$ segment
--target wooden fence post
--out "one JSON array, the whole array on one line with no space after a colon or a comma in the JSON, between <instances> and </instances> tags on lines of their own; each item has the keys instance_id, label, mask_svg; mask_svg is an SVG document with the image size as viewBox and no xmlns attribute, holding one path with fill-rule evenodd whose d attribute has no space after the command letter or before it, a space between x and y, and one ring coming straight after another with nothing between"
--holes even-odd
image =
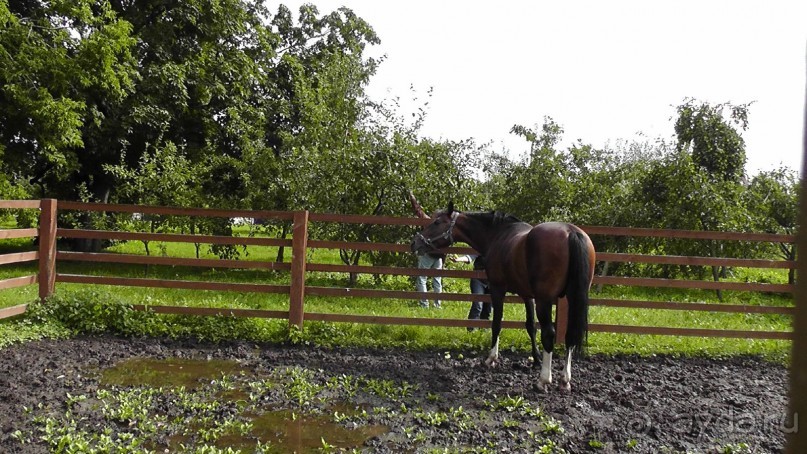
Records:
<instances>
[{"instance_id":1,"label":"wooden fence post","mask_svg":"<svg viewBox=\"0 0 807 454\"><path fill-rule=\"evenodd\" d=\"M304 317L304 305L306 260L308 229L308 221L309 215L308 211L299 211L294 213L292 233L292 253L291 276L289 318L289 324L302 329Z\"/></svg>"},{"instance_id":2,"label":"wooden fence post","mask_svg":"<svg viewBox=\"0 0 807 454\"><path fill-rule=\"evenodd\" d=\"M55 287L55 278L56 272L55 268L56 258L56 227L57 201L54 199L43 199L40 204L39 237L39 273L38 277L39 285L39 297L43 300L53 294Z\"/></svg>"},{"instance_id":3,"label":"wooden fence post","mask_svg":"<svg viewBox=\"0 0 807 454\"><path fill-rule=\"evenodd\" d=\"M556 310L556 344L565 344L565 338L567 330L568 316L568 302L566 297L558 298Z\"/></svg>"}]
</instances>

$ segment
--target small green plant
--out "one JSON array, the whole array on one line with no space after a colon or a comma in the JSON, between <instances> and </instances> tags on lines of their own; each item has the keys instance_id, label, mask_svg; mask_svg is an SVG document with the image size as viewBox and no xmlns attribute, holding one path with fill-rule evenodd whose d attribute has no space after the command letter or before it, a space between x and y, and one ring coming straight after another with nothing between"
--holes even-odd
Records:
<instances>
[{"instance_id":1,"label":"small green plant","mask_svg":"<svg viewBox=\"0 0 807 454\"><path fill-rule=\"evenodd\" d=\"M318 393L325 387L312 383L313 374L310 370L298 367L293 367L285 369L286 381L284 388L287 396L292 400L296 401L300 407L311 406Z\"/></svg>"},{"instance_id":2,"label":"small green plant","mask_svg":"<svg viewBox=\"0 0 807 454\"><path fill-rule=\"evenodd\" d=\"M535 418L542 418L543 414L539 407L532 407L530 403L521 396L517 396L513 397L508 394L506 397L500 399L496 402L492 404L489 404L489 408L494 411L501 410L508 412L517 412L521 414Z\"/></svg>"},{"instance_id":3,"label":"small green plant","mask_svg":"<svg viewBox=\"0 0 807 454\"><path fill-rule=\"evenodd\" d=\"M728 444L722 447L719 452L723 454L745 454L751 452L749 445L745 443L735 443L733 444Z\"/></svg>"},{"instance_id":4,"label":"small green plant","mask_svg":"<svg viewBox=\"0 0 807 454\"><path fill-rule=\"evenodd\" d=\"M416 420L433 427L439 427L447 424L449 419L449 415L444 412L419 412L414 415Z\"/></svg>"},{"instance_id":5,"label":"small green plant","mask_svg":"<svg viewBox=\"0 0 807 454\"><path fill-rule=\"evenodd\" d=\"M396 383L396 381L370 378L364 380L364 384L367 389L378 397L386 398L394 401L398 401L408 397L415 388L415 387L406 382Z\"/></svg>"},{"instance_id":6,"label":"small green plant","mask_svg":"<svg viewBox=\"0 0 807 454\"><path fill-rule=\"evenodd\" d=\"M550 440L544 440L540 447L536 451L536 453L543 454L565 454L565 450L558 447L554 441Z\"/></svg>"},{"instance_id":7,"label":"small green plant","mask_svg":"<svg viewBox=\"0 0 807 454\"><path fill-rule=\"evenodd\" d=\"M591 439L588 443L589 447L593 448L594 449L602 449L605 447L604 443L600 441L595 439Z\"/></svg>"},{"instance_id":8,"label":"small green plant","mask_svg":"<svg viewBox=\"0 0 807 454\"><path fill-rule=\"evenodd\" d=\"M329 378L327 381L328 388L340 390L342 392L349 398L351 398L355 396L360 387L360 381L350 375L342 374L338 376Z\"/></svg>"},{"instance_id":9,"label":"small green plant","mask_svg":"<svg viewBox=\"0 0 807 454\"><path fill-rule=\"evenodd\" d=\"M564 430L559 421L558 421L553 418L547 418L542 424L542 430L544 434L552 435L556 435L564 433Z\"/></svg>"},{"instance_id":10,"label":"small green plant","mask_svg":"<svg viewBox=\"0 0 807 454\"><path fill-rule=\"evenodd\" d=\"M318 450L319 452L326 453L330 453L335 452L336 447L335 446L328 443L326 441L323 436L322 438L321 436L321 446Z\"/></svg>"},{"instance_id":11,"label":"small green plant","mask_svg":"<svg viewBox=\"0 0 807 454\"><path fill-rule=\"evenodd\" d=\"M502 423L504 428L509 428L507 429L514 428L518 428L520 425L519 421L507 419L506 419Z\"/></svg>"},{"instance_id":12,"label":"small green plant","mask_svg":"<svg viewBox=\"0 0 807 454\"><path fill-rule=\"evenodd\" d=\"M11 437L16 440L21 444L26 444L29 440L29 436L25 434L25 433L18 429L11 433Z\"/></svg>"}]
</instances>

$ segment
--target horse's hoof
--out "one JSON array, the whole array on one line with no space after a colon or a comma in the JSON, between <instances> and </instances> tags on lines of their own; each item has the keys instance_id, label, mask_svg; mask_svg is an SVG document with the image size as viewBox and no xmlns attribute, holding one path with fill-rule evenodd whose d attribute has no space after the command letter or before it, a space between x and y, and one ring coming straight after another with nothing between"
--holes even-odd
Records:
<instances>
[{"instance_id":1,"label":"horse's hoof","mask_svg":"<svg viewBox=\"0 0 807 454\"><path fill-rule=\"evenodd\" d=\"M560 381L559 386L560 391L567 393L571 393L571 386L570 382L561 382Z\"/></svg>"},{"instance_id":2,"label":"horse's hoof","mask_svg":"<svg viewBox=\"0 0 807 454\"><path fill-rule=\"evenodd\" d=\"M498 361L497 359L489 358L485 360L485 365L490 368L494 368L498 365Z\"/></svg>"},{"instance_id":3,"label":"horse's hoof","mask_svg":"<svg viewBox=\"0 0 807 454\"><path fill-rule=\"evenodd\" d=\"M534 389L539 392L545 394L549 393L550 389L550 388L549 384L541 382L537 383L536 382L533 386Z\"/></svg>"}]
</instances>

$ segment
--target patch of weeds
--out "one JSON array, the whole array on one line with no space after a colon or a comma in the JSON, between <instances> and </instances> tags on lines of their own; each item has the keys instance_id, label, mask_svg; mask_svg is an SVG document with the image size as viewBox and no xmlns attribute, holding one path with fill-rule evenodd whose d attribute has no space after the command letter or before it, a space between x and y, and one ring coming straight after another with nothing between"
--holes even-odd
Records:
<instances>
[{"instance_id":1,"label":"patch of weeds","mask_svg":"<svg viewBox=\"0 0 807 454\"><path fill-rule=\"evenodd\" d=\"M273 389L277 387L277 385L273 380L267 379L261 379L263 380L249 381L247 384L249 400L252 402L256 402L263 396L269 392Z\"/></svg>"},{"instance_id":2,"label":"patch of weeds","mask_svg":"<svg viewBox=\"0 0 807 454\"><path fill-rule=\"evenodd\" d=\"M564 433L564 429L558 421L553 418L547 417L542 423L542 430L544 434L551 435L558 435Z\"/></svg>"},{"instance_id":3,"label":"patch of weeds","mask_svg":"<svg viewBox=\"0 0 807 454\"><path fill-rule=\"evenodd\" d=\"M540 408L534 407L522 396L517 396L513 397L508 394L508 395L491 404L490 405L490 409L494 411L504 410L504 411L512 413L517 413L535 418L542 418L544 415Z\"/></svg>"},{"instance_id":4,"label":"patch of weeds","mask_svg":"<svg viewBox=\"0 0 807 454\"><path fill-rule=\"evenodd\" d=\"M597 449L597 450L605 448L605 444L601 441L595 439L591 439L588 443L589 447L593 449Z\"/></svg>"},{"instance_id":5,"label":"patch of weeds","mask_svg":"<svg viewBox=\"0 0 807 454\"><path fill-rule=\"evenodd\" d=\"M360 381L349 375L342 374L338 376L329 378L326 383L326 386L330 389L341 390L349 399L355 396L360 387Z\"/></svg>"},{"instance_id":6,"label":"patch of weeds","mask_svg":"<svg viewBox=\"0 0 807 454\"><path fill-rule=\"evenodd\" d=\"M535 451L535 453L540 454L565 454L566 452L565 450L557 446L555 442L551 440L543 440L539 447Z\"/></svg>"},{"instance_id":7,"label":"patch of weeds","mask_svg":"<svg viewBox=\"0 0 807 454\"><path fill-rule=\"evenodd\" d=\"M162 393L162 389L146 388L136 388L129 390L110 391L102 389L97 391L97 398L102 401L102 411L105 418L132 426L139 422L149 420L149 413L154 404L155 397Z\"/></svg>"},{"instance_id":8,"label":"patch of weeds","mask_svg":"<svg viewBox=\"0 0 807 454\"><path fill-rule=\"evenodd\" d=\"M74 334L94 334L109 333L125 335L135 334L133 328L144 314L135 314L131 306L111 294L93 289L83 289L75 292L67 292L54 294L43 302L35 302L29 305L27 314L34 322L56 322Z\"/></svg>"},{"instance_id":9,"label":"patch of weeds","mask_svg":"<svg viewBox=\"0 0 807 454\"><path fill-rule=\"evenodd\" d=\"M6 348L13 345L25 342L44 339L66 339L70 337L72 333L62 325L49 320L35 320L28 317L22 319L6 320L0 321L0 349ZM31 306L29 303L29 310Z\"/></svg>"},{"instance_id":10,"label":"patch of weeds","mask_svg":"<svg viewBox=\"0 0 807 454\"><path fill-rule=\"evenodd\" d=\"M223 340L238 339L261 341L274 341L295 340L296 332L272 332L264 320L226 316L194 316L157 314L147 309L150 304L161 304L163 301L152 301L149 296L143 301L137 301L146 305L147 310L135 310L130 302L113 293L102 291L95 288L84 288L73 291L58 292L43 302L35 301L28 305L25 320L32 329L22 329L17 337L28 334L23 340L45 337L63 338L70 335L107 333L124 336L167 336L173 338L192 337L202 341L219 342ZM181 301L165 301L170 305L182 305ZM0 348L5 343L0 335Z\"/></svg>"},{"instance_id":11,"label":"patch of weeds","mask_svg":"<svg viewBox=\"0 0 807 454\"><path fill-rule=\"evenodd\" d=\"M286 394L289 399L296 402L299 407L308 407L312 406L316 397L324 387L323 385L317 385L311 381L315 378L314 373L310 370L298 367L285 368L283 372L284 378L284 389Z\"/></svg>"},{"instance_id":12,"label":"patch of weeds","mask_svg":"<svg viewBox=\"0 0 807 454\"><path fill-rule=\"evenodd\" d=\"M507 419L505 419L502 424L504 428L510 429L517 428L520 426L520 422L515 420Z\"/></svg>"},{"instance_id":13,"label":"patch of weeds","mask_svg":"<svg viewBox=\"0 0 807 454\"><path fill-rule=\"evenodd\" d=\"M377 396L391 400L396 402L409 397L416 387L406 382L397 383L392 380L387 380L371 378L364 379L364 386L371 392Z\"/></svg>"},{"instance_id":14,"label":"patch of weeds","mask_svg":"<svg viewBox=\"0 0 807 454\"><path fill-rule=\"evenodd\" d=\"M744 443L734 443L732 444L728 444L718 449L718 452L722 454L744 454L752 452L748 444Z\"/></svg>"},{"instance_id":15,"label":"patch of weeds","mask_svg":"<svg viewBox=\"0 0 807 454\"><path fill-rule=\"evenodd\" d=\"M424 424L434 427L448 426L449 415L445 412L432 412L428 411L426 412L418 412L413 415L416 420Z\"/></svg>"},{"instance_id":16,"label":"patch of weeds","mask_svg":"<svg viewBox=\"0 0 807 454\"><path fill-rule=\"evenodd\" d=\"M253 427L252 423L238 420L233 417L227 417L220 421L213 421L211 427L204 427L197 430L197 433L204 442L214 442L218 440L223 436L228 435L246 436L250 434Z\"/></svg>"},{"instance_id":17,"label":"patch of weeds","mask_svg":"<svg viewBox=\"0 0 807 454\"><path fill-rule=\"evenodd\" d=\"M328 346L339 345L345 336L345 330L338 324L322 322L306 322L304 326L304 333L295 334L297 343L304 343L307 345L312 343L319 346Z\"/></svg>"}]
</instances>

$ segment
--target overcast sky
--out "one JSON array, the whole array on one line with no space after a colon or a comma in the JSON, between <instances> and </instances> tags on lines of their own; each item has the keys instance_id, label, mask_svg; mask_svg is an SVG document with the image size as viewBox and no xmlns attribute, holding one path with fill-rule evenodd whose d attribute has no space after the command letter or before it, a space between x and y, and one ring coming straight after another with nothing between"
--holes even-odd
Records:
<instances>
[{"instance_id":1,"label":"overcast sky","mask_svg":"<svg viewBox=\"0 0 807 454\"><path fill-rule=\"evenodd\" d=\"M321 14L345 5L372 25L382 43L369 49L369 56L387 56L368 88L370 96L411 98L411 85L422 102L433 87L423 132L424 136L457 140L473 138L479 143L492 141L496 150L509 149L515 156L526 152L526 143L508 132L513 125L539 126L547 115L564 127L566 144L579 139L598 147L622 139L672 137L675 107L688 97L712 103L729 102L737 104L752 102L746 141L749 175L783 166L801 170L807 43L807 0L736 1L685 0L665 1L501 1L493 2L422 0L392 1L368 0L314 0ZM296 12L300 2L282 2Z\"/></svg>"}]
</instances>

